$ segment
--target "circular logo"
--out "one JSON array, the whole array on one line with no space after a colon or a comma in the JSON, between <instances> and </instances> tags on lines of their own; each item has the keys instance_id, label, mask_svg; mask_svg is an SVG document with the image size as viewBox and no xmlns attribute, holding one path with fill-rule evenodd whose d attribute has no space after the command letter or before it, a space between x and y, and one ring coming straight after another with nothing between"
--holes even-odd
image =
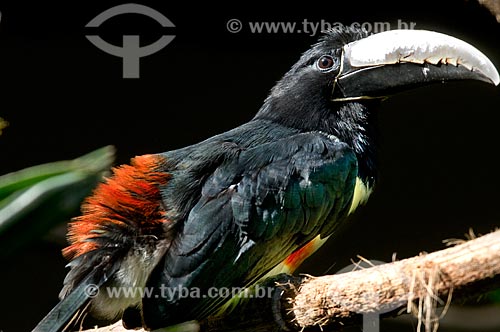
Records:
<instances>
[{"instance_id":1,"label":"circular logo","mask_svg":"<svg viewBox=\"0 0 500 332\"><path fill-rule=\"evenodd\" d=\"M241 21L237 19L231 19L227 21L226 26L227 30L232 33L237 33L241 31L243 25Z\"/></svg>"},{"instance_id":2,"label":"circular logo","mask_svg":"<svg viewBox=\"0 0 500 332\"><path fill-rule=\"evenodd\" d=\"M86 295L90 298L95 298L99 293L99 288L97 285L93 284L90 284L86 286L84 291Z\"/></svg>"}]
</instances>

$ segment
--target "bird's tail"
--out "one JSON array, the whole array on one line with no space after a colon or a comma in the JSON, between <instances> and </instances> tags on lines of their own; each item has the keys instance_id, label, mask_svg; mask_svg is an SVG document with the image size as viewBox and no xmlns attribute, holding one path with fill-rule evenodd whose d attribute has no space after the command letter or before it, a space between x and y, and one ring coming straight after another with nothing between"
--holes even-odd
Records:
<instances>
[{"instance_id":1,"label":"bird's tail","mask_svg":"<svg viewBox=\"0 0 500 332\"><path fill-rule=\"evenodd\" d=\"M97 297L100 288L105 287L106 282L114 283L119 275L129 274L135 278L139 275L147 275L161 256L161 250L156 250L159 242L164 236L164 225L167 221L162 203L160 187L168 182L170 175L162 170L164 159L157 155L146 155L133 158L130 165L124 165L114 168L111 176L103 181L83 203L81 215L73 219L69 226L68 237L70 245L63 250L63 254L70 262L67 266L71 268L64 281L64 285L60 295L61 300L35 328L32 332L57 332L66 331L85 318L89 310L99 318L112 320L118 317L134 299L127 298L124 302L118 297L115 302L92 306L107 294ZM125 260L132 252L142 264L132 264L132 268L137 268L139 272L126 269L131 264L122 267Z\"/></svg>"},{"instance_id":2,"label":"bird's tail","mask_svg":"<svg viewBox=\"0 0 500 332\"><path fill-rule=\"evenodd\" d=\"M97 295L99 288L107 281L110 276L108 273L104 278L100 270L96 269L88 275L42 319L32 331L33 332L61 332L66 331L73 326L84 317L90 304L90 300Z\"/></svg>"}]
</instances>

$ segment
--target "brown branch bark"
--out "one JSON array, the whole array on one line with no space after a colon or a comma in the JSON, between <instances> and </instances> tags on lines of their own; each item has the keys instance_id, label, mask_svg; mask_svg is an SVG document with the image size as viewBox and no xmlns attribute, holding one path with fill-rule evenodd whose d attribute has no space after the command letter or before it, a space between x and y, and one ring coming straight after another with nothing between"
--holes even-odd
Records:
<instances>
[{"instance_id":1,"label":"brown branch bark","mask_svg":"<svg viewBox=\"0 0 500 332\"><path fill-rule=\"evenodd\" d=\"M303 327L341 323L349 318L367 314L383 314L406 307L406 312L417 312L426 324L426 330L430 331L433 323L437 322L436 309L437 305L445 305L453 292L462 295L476 293L490 282L494 288L498 283L500 272L500 230L447 249L399 261L349 273L309 279L302 284L293 302L292 308L296 325Z\"/></svg>"},{"instance_id":2,"label":"brown branch bark","mask_svg":"<svg viewBox=\"0 0 500 332\"><path fill-rule=\"evenodd\" d=\"M320 328L324 330L350 324L365 324L367 317L371 319L371 325L381 315L394 315L411 312L419 317L419 323L427 332L435 329L439 320L436 308L446 306L451 298L461 298L468 295L479 294L500 285L500 230L491 233L439 251L385 264L346 273L319 277L292 278L287 282L276 285L273 280L274 290L272 297L247 299L243 301L230 312L218 317L212 317L198 324L191 323L189 330L217 332L230 331L261 331L284 330L299 331ZM97 330L101 332L122 332L121 323Z\"/></svg>"}]
</instances>

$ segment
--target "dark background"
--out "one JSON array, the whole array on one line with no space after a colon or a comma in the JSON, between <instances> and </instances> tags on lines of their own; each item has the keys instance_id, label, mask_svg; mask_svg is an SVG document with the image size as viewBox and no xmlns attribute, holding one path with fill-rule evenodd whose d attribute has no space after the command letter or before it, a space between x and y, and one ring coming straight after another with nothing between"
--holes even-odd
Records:
<instances>
[{"instance_id":1,"label":"dark background","mask_svg":"<svg viewBox=\"0 0 500 332\"><path fill-rule=\"evenodd\" d=\"M23 3L2 1L0 29L0 115L11 124L0 137L0 174L45 162L74 158L106 144L117 148L117 164L126 162L133 156L178 148L230 129L252 118L273 85L317 38L303 33L249 33L248 21L316 21L339 22L348 25L354 22L391 22L394 29L398 20L417 23L415 28L445 32L475 45L500 68L500 25L490 13L474 1L454 1L423 1L386 5L375 2L284 2L276 6L241 3L223 7L185 2L181 5L140 1L165 14L177 27L163 30L153 21L139 15L122 15L103 24L96 33L109 42L120 46L122 34L139 34L143 44L150 44L164 33L176 35L175 40L159 52L140 60L140 79L122 79L121 59L107 54L93 46L84 36L93 31L84 26L99 13L123 2L111 1L95 4L85 1ZM366 208L358 211L344 233L324 247L315 257L306 262L300 272L318 275L345 267L357 255L381 261L390 261L393 253L402 258L443 248L442 239L462 237L471 227L478 233L485 233L500 225L498 159L499 88L476 82L460 82L422 88L398 95L386 101L380 113L381 148L379 185ZM47 236L1 263L0 281L2 297L0 304L0 331L29 331L55 303L66 271L59 251L64 245L61 236ZM241 20L244 28L238 33L227 32L226 22L233 18Z\"/></svg>"}]
</instances>

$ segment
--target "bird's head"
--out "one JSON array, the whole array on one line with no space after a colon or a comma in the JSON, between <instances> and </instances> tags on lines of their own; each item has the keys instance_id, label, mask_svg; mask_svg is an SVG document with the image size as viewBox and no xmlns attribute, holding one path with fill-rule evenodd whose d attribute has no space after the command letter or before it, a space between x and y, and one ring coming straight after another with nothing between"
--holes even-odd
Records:
<instances>
[{"instance_id":1,"label":"bird's head","mask_svg":"<svg viewBox=\"0 0 500 332\"><path fill-rule=\"evenodd\" d=\"M332 134L350 145L359 154L370 154L373 122L375 117L372 110L379 102L392 94L422 85L453 80L477 80L498 85L500 81L499 74L490 60L473 46L459 39L440 33L422 30L393 30L371 35L359 29L345 28L327 31L274 86L255 119L265 119L278 122L283 125L306 131L317 130Z\"/></svg>"},{"instance_id":2,"label":"bird's head","mask_svg":"<svg viewBox=\"0 0 500 332\"><path fill-rule=\"evenodd\" d=\"M273 88L257 117L279 118L296 127L300 127L305 120L318 128L310 119L323 110L336 111L346 102L383 99L394 93L430 83L457 80L477 80L498 85L500 81L499 74L490 60L475 47L459 39L440 33L423 30L393 30L371 35L360 29L347 28L333 29L325 32L318 42L305 52L298 61ZM324 116L316 120L324 120Z\"/></svg>"}]
</instances>

